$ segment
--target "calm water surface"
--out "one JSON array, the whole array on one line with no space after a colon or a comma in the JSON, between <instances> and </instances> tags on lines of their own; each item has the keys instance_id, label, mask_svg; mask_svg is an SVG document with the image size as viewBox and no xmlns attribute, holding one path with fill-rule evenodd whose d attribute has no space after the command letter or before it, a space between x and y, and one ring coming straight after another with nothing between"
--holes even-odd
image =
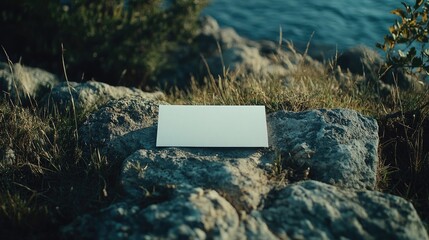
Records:
<instances>
[{"instance_id":1,"label":"calm water surface","mask_svg":"<svg viewBox=\"0 0 429 240\"><path fill-rule=\"evenodd\" d=\"M374 47L377 42L382 42L384 35L388 33L388 27L393 24L396 17L389 12L394 9L402 7L400 1L384 0L272 0L212 0L210 6L203 12L216 18L221 26L227 26L235 28L238 33L246 37L257 40L262 39L279 40L279 27L282 26L283 39L291 40L297 45L302 45L308 42L314 31L312 43L316 45L335 47L342 49L361 44ZM414 1L405 1L409 3Z\"/></svg>"}]
</instances>

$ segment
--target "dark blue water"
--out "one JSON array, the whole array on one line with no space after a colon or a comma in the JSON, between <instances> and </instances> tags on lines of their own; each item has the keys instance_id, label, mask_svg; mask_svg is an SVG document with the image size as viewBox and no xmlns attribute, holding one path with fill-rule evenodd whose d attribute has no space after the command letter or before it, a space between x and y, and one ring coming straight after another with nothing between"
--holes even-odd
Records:
<instances>
[{"instance_id":1,"label":"dark blue water","mask_svg":"<svg viewBox=\"0 0 429 240\"><path fill-rule=\"evenodd\" d=\"M375 43L383 41L383 36L388 33L388 27L393 24L397 17L389 12L394 9L402 7L401 1L385 0L211 0L211 3L204 13L212 16L217 19L220 25L232 27L241 35L255 40L265 39L279 41L279 29L281 25L284 39L291 40L298 45L306 44L313 32L315 32L311 42L316 45L335 47L342 49L361 44L375 48ZM415 1L404 1L410 3Z\"/></svg>"}]
</instances>

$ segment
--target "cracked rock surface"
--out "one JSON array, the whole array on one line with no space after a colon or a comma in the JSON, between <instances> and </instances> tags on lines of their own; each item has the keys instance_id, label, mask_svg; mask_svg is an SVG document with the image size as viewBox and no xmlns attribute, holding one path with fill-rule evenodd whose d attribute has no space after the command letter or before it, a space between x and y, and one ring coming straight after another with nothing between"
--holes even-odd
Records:
<instances>
[{"instance_id":1,"label":"cracked rock surface","mask_svg":"<svg viewBox=\"0 0 429 240\"><path fill-rule=\"evenodd\" d=\"M378 127L375 121L351 110L314 110L300 113L278 112L268 115L270 149L222 148L159 148L155 146L158 102L136 98L122 100L112 100L90 116L80 130L87 144L100 147L102 154L119 165L120 176L118 180L124 194L123 198L98 212L81 216L63 229L64 237L78 236L85 239L342 239L428 239L428 235L412 204L401 198L374 191L377 162ZM283 167L291 167L303 165L310 167L309 180L296 182L292 184L279 184L275 175L275 165ZM94 134L88 134L93 130L98 132ZM279 158L283 163L275 163Z\"/></svg>"}]
</instances>

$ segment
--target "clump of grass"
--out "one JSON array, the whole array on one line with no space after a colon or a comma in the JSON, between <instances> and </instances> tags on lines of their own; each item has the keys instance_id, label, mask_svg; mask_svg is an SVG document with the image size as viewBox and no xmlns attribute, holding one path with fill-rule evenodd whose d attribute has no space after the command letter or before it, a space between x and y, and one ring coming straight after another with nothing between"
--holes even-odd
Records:
<instances>
[{"instance_id":1,"label":"clump of grass","mask_svg":"<svg viewBox=\"0 0 429 240\"><path fill-rule=\"evenodd\" d=\"M297 158L291 153L283 153L279 151L275 151L275 155L274 160L272 166L272 170L271 179L275 182L277 186L282 187L288 184L296 182L310 179L310 175L311 171L310 167L305 164L299 162Z\"/></svg>"},{"instance_id":2,"label":"clump of grass","mask_svg":"<svg viewBox=\"0 0 429 240\"><path fill-rule=\"evenodd\" d=\"M98 209L105 206L117 196L112 189L110 181L114 174L105 158L96 151L89 157L82 156L82 151L78 148L75 124L75 118L81 123L86 116L69 114L48 113L42 109L29 108L29 109L14 105L6 101L0 101L0 169L0 223L2 227L0 231L0 236L18 238L58 238L60 227L70 222L78 215Z\"/></svg>"},{"instance_id":3,"label":"clump of grass","mask_svg":"<svg viewBox=\"0 0 429 240\"><path fill-rule=\"evenodd\" d=\"M333 78L327 69L321 69L305 63L301 63L295 70L284 76L252 74L238 72L228 72L223 76L209 76L204 79L202 85L194 79L191 82L189 89L185 90L174 89L168 96L168 101L179 104L206 104L247 105L258 104L266 106L268 112L279 111L277 110L300 111L318 108L350 108L365 112L373 111L377 106L369 103L364 95L354 91L353 93L347 92L342 89L340 82Z\"/></svg>"},{"instance_id":4,"label":"clump of grass","mask_svg":"<svg viewBox=\"0 0 429 240\"><path fill-rule=\"evenodd\" d=\"M427 221L429 220L429 183L426 179L429 174L429 100L425 104L412 110L400 111L383 116L378 119L380 130L380 150L381 158L387 166L395 170L389 174L390 182L385 189L386 192L402 196L407 199L410 199L416 208L422 213L422 217Z\"/></svg>"}]
</instances>

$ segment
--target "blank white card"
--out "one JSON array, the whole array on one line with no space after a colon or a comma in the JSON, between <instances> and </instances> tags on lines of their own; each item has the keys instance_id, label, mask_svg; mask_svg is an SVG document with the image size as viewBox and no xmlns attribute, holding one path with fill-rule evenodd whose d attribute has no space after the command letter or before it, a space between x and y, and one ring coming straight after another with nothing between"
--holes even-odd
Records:
<instances>
[{"instance_id":1,"label":"blank white card","mask_svg":"<svg viewBox=\"0 0 429 240\"><path fill-rule=\"evenodd\" d=\"M266 119L265 106L208 106L160 105L159 109L157 139L156 147L268 147L268 139Z\"/></svg>"}]
</instances>

